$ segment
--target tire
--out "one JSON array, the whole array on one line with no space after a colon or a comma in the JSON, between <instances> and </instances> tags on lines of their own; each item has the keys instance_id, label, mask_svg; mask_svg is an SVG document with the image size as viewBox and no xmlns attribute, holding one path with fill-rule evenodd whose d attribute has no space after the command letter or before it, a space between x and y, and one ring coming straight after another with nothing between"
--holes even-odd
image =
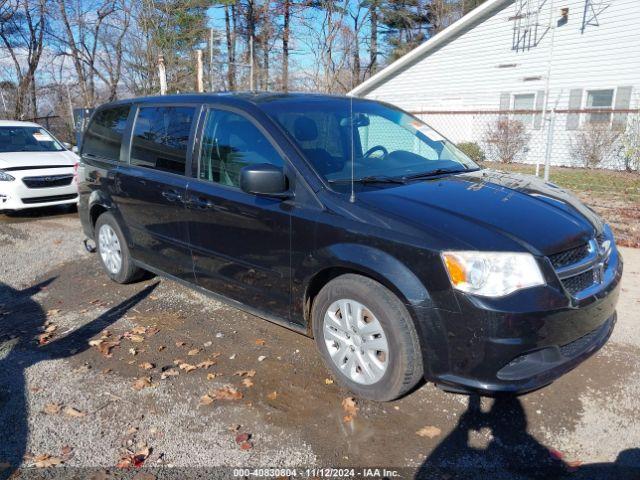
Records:
<instances>
[{"instance_id":1,"label":"tire","mask_svg":"<svg viewBox=\"0 0 640 480\"><path fill-rule=\"evenodd\" d=\"M125 284L130 283L142 277L144 271L135 265L132 260L125 238L117 222L111 213L105 212L98 217L95 226L95 235L97 252L103 267L108 276L114 281L121 284ZM119 251L119 263L115 259L112 255L114 251ZM101 237L101 233L110 237L111 242L106 242ZM114 236L117 241L114 241Z\"/></svg>"},{"instance_id":2,"label":"tire","mask_svg":"<svg viewBox=\"0 0 640 480\"><path fill-rule=\"evenodd\" d=\"M423 375L422 355L415 327L407 309L397 296L381 284L369 278L355 274L345 274L327 283L315 298L312 311L313 331L317 346L326 365L334 374L338 381L359 397L377 401L390 401L404 395L420 381ZM356 331L345 333L346 328L341 311L342 307L348 310L348 325L358 315L361 320L357 321ZM348 360L355 355L354 361Z\"/></svg>"}]
</instances>

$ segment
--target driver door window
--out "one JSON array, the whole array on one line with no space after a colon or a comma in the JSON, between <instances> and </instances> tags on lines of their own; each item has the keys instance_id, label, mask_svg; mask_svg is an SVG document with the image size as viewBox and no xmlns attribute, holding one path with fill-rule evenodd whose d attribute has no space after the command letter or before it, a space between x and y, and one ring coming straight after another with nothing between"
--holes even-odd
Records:
<instances>
[{"instance_id":1,"label":"driver door window","mask_svg":"<svg viewBox=\"0 0 640 480\"><path fill-rule=\"evenodd\" d=\"M407 151L423 157L429 160L435 160L439 158L438 152L425 143L419 140L414 133L387 119L377 115L369 115L369 125L358 127L358 131L363 154L377 146L383 145L389 154L395 151ZM378 157L385 152L381 150L378 151L372 150L370 154L374 157Z\"/></svg>"},{"instance_id":2,"label":"driver door window","mask_svg":"<svg viewBox=\"0 0 640 480\"><path fill-rule=\"evenodd\" d=\"M256 164L270 164L283 168L283 160L276 150L258 128L247 118L229 111L209 109L202 136L202 145L199 166L199 178L205 180L228 186L239 187L240 170L247 165Z\"/></svg>"}]
</instances>

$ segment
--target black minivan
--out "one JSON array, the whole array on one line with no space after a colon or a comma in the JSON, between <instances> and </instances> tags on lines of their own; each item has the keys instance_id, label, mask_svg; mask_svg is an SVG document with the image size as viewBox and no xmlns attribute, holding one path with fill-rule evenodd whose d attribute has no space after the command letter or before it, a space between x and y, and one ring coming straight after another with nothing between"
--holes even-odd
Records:
<instances>
[{"instance_id":1,"label":"black minivan","mask_svg":"<svg viewBox=\"0 0 640 480\"><path fill-rule=\"evenodd\" d=\"M105 271L114 281L127 284L149 271L206 291L252 313L315 338L321 356L339 380L360 397L389 401L407 392L423 377L450 391L488 394L531 391L548 384L598 350L608 339L613 329L623 263L610 229L595 213L564 190L531 176L509 174L481 168L421 120L390 105L356 98L305 94L246 93L160 96L119 101L97 108L83 137L80 169L80 214L85 234L95 241Z\"/></svg>"}]
</instances>

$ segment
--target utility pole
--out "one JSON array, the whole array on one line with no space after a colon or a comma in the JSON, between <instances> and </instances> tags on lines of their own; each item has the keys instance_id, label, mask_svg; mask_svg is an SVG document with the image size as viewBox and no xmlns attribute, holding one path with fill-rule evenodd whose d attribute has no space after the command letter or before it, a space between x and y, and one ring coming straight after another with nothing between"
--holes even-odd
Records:
<instances>
[{"instance_id":1,"label":"utility pole","mask_svg":"<svg viewBox=\"0 0 640 480\"><path fill-rule=\"evenodd\" d=\"M65 84L67 96L69 110L71 122L72 129L75 129L75 120L74 116L72 98L70 93L70 89L68 84Z\"/></svg>"},{"instance_id":2,"label":"utility pole","mask_svg":"<svg viewBox=\"0 0 640 480\"><path fill-rule=\"evenodd\" d=\"M158 70L160 85L160 94L164 96L167 92L167 88L166 73L163 54L158 56Z\"/></svg>"},{"instance_id":3,"label":"utility pole","mask_svg":"<svg viewBox=\"0 0 640 480\"><path fill-rule=\"evenodd\" d=\"M250 37L250 42L249 46L250 50L250 91L254 91L254 53L253 36Z\"/></svg>"},{"instance_id":4,"label":"utility pole","mask_svg":"<svg viewBox=\"0 0 640 480\"><path fill-rule=\"evenodd\" d=\"M551 139L553 133L552 129L555 128L555 109L549 116L549 106L548 106L550 91L550 85L552 72L554 47L557 24L555 20L554 7L554 0L551 0L550 5L550 22L551 34L546 79L543 118L544 121L548 122L548 126L547 141L545 151L544 180L549 182L549 170L553 145L552 138ZM537 162L536 169L536 175L539 175L539 165Z\"/></svg>"},{"instance_id":5,"label":"utility pole","mask_svg":"<svg viewBox=\"0 0 640 480\"><path fill-rule=\"evenodd\" d=\"M196 92L204 92L203 79L203 52L201 49L196 49Z\"/></svg>"},{"instance_id":6,"label":"utility pole","mask_svg":"<svg viewBox=\"0 0 640 480\"><path fill-rule=\"evenodd\" d=\"M214 80L213 59L213 51L214 33L214 29L210 27L209 50L209 71L210 91L214 91Z\"/></svg>"}]
</instances>

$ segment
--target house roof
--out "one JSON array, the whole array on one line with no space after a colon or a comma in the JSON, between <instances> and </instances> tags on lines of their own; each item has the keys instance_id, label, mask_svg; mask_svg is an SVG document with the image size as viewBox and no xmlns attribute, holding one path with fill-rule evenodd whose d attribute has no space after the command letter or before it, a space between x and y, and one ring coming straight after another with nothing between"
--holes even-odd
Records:
<instances>
[{"instance_id":1,"label":"house roof","mask_svg":"<svg viewBox=\"0 0 640 480\"><path fill-rule=\"evenodd\" d=\"M378 86L408 67L467 31L494 14L499 10L514 2L514 0L488 0L428 40L395 61L359 85L348 93L348 95L360 96L365 95Z\"/></svg>"}]
</instances>

